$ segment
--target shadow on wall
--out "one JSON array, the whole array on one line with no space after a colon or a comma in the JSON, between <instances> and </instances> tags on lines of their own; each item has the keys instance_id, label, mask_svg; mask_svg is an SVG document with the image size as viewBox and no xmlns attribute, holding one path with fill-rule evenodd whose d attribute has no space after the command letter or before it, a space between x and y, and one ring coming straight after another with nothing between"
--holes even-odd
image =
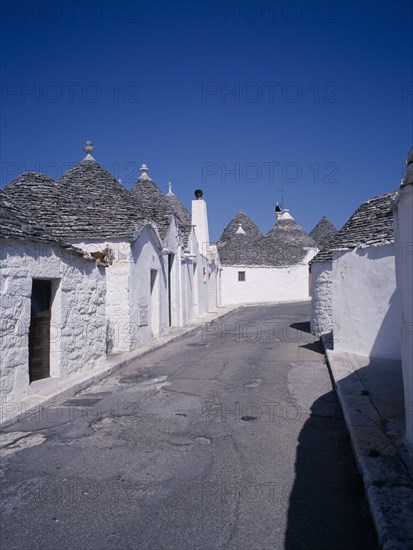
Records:
<instances>
[{"instance_id":1,"label":"shadow on wall","mask_svg":"<svg viewBox=\"0 0 413 550\"><path fill-rule=\"evenodd\" d=\"M395 289L389 301L389 305L388 309L371 348L370 356L380 358L388 358L397 360L401 359L400 346L400 337L401 333L400 320L400 307L397 289ZM396 333L398 337L394 338Z\"/></svg>"}]
</instances>

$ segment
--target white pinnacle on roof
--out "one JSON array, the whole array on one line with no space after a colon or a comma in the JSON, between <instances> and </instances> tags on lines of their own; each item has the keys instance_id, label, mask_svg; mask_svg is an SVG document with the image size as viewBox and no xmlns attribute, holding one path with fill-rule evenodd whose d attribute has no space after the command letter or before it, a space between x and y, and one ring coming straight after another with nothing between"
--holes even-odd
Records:
<instances>
[{"instance_id":1,"label":"white pinnacle on roof","mask_svg":"<svg viewBox=\"0 0 413 550\"><path fill-rule=\"evenodd\" d=\"M148 175L149 168L148 168L146 164L142 164L139 170L140 170L141 174L139 178L141 180L151 180L151 179Z\"/></svg>"},{"instance_id":2,"label":"white pinnacle on roof","mask_svg":"<svg viewBox=\"0 0 413 550\"><path fill-rule=\"evenodd\" d=\"M82 160L95 160L93 156L90 154L95 150L91 141L86 141L85 145L83 148L83 150L86 154L85 158Z\"/></svg>"},{"instance_id":3,"label":"white pinnacle on roof","mask_svg":"<svg viewBox=\"0 0 413 550\"><path fill-rule=\"evenodd\" d=\"M169 180L168 185L168 191L167 195L174 195L174 193L172 191L172 184Z\"/></svg>"},{"instance_id":4,"label":"white pinnacle on roof","mask_svg":"<svg viewBox=\"0 0 413 550\"><path fill-rule=\"evenodd\" d=\"M288 220L286 219L292 220L294 219L289 212L289 210L287 209L285 209L279 218L279 220Z\"/></svg>"}]
</instances>

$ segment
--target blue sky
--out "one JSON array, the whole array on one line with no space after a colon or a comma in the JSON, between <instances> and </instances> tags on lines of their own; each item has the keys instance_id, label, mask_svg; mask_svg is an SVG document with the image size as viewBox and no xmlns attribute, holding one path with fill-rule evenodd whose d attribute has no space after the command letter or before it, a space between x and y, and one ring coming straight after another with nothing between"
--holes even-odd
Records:
<instances>
[{"instance_id":1,"label":"blue sky","mask_svg":"<svg viewBox=\"0 0 413 550\"><path fill-rule=\"evenodd\" d=\"M308 232L324 214L340 228L362 201L398 187L403 173L405 156L413 141L413 4L405 1L253 1L225 2L41 1L31 2L5 1L2 5L1 183L2 187L23 171L42 171L54 178L82 159L84 140L93 140L96 160L130 188L136 179L141 162L148 164L151 176L165 193L170 179L175 192L188 207L196 188L201 187L208 205L211 240L216 240L238 209L247 212L265 233L274 224L274 206L284 193L284 205Z\"/></svg>"}]
</instances>

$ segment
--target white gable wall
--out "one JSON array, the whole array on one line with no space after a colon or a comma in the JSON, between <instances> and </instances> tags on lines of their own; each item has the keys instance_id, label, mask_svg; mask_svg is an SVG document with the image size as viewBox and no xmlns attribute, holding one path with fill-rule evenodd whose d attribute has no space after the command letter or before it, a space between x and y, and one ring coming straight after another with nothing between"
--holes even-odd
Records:
<instances>
[{"instance_id":1,"label":"white gable wall","mask_svg":"<svg viewBox=\"0 0 413 550\"><path fill-rule=\"evenodd\" d=\"M150 342L153 335L157 336L164 332L168 325L168 308L167 283L165 267L167 256L161 256L160 242L154 231L148 225L142 232L132 247L132 259L130 275L130 297L131 317L130 322L131 326L132 348L142 346ZM151 294L151 269L157 272L155 285Z\"/></svg>"},{"instance_id":2,"label":"white gable wall","mask_svg":"<svg viewBox=\"0 0 413 550\"><path fill-rule=\"evenodd\" d=\"M222 289L222 301L223 305L265 302L273 302L309 299L309 269L307 265L296 265L289 267L283 267L279 268L275 267L223 266L221 279ZM245 271L245 282L238 282L238 272Z\"/></svg>"},{"instance_id":3,"label":"white gable wall","mask_svg":"<svg viewBox=\"0 0 413 550\"><path fill-rule=\"evenodd\" d=\"M351 251L333 252L332 282L333 295L334 345L335 350L379 358L400 359L400 324L398 312L398 299L396 291L394 245L386 245L355 249Z\"/></svg>"},{"instance_id":4,"label":"white gable wall","mask_svg":"<svg viewBox=\"0 0 413 550\"><path fill-rule=\"evenodd\" d=\"M133 349L134 331L134 326L131 322L130 299L130 274L133 261L130 242L111 240L103 241L71 241L71 244L89 253L97 251L102 251L106 248L110 249L113 255L112 264L106 268L106 280L107 284L106 301L107 332L106 333L106 345L108 353L127 351Z\"/></svg>"},{"instance_id":5,"label":"white gable wall","mask_svg":"<svg viewBox=\"0 0 413 550\"><path fill-rule=\"evenodd\" d=\"M105 269L97 267L94 261L87 261L74 252L66 251L57 246L35 243L26 243L6 240L0 242L0 266L1 270L0 305L1 332L0 349L0 402L17 401L27 396L46 381L63 380L74 373L91 369L97 362L105 357L105 322ZM52 280L53 297L51 323L50 378L29 383L29 372L28 361L32 282L33 278Z\"/></svg>"},{"instance_id":6,"label":"white gable wall","mask_svg":"<svg viewBox=\"0 0 413 550\"><path fill-rule=\"evenodd\" d=\"M328 334L333 330L332 309L332 261L327 262L315 262L311 264L311 332L316 335Z\"/></svg>"}]
</instances>

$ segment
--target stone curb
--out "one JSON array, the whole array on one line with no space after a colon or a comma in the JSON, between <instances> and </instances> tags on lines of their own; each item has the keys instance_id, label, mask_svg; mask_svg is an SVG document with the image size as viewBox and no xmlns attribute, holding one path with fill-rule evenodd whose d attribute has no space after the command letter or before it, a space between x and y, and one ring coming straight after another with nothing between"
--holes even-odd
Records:
<instances>
[{"instance_id":1,"label":"stone curb","mask_svg":"<svg viewBox=\"0 0 413 550\"><path fill-rule=\"evenodd\" d=\"M81 378L77 380L73 378L63 381L59 387L53 388L52 393L43 396L38 394L30 396L26 399L21 401L18 406L19 410L9 416L6 411L8 406L14 406L14 403L5 403L0 406L0 427L5 428L30 416L41 409L56 403L56 401L63 401L69 399L94 384L99 382L111 374L130 364L153 351L163 348L168 344L195 333L201 329L202 325L223 317L243 307L239 305L222 307L225 311L208 312L197 318L188 326L178 328L173 332L159 338L148 346L114 356L109 356L102 365L96 366L93 370L83 374Z\"/></svg>"},{"instance_id":2,"label":"stone curb","mask_svg":"<svg viewBox=\"0 0 413 550\"><path fill-rule=\"evenodd\" d=\"M375 526L380 546L383 550L409 550L413 548L413 486L410 469L404 460L401 452L390 439L382 427L382 419L370 398L368 391L356 373L357 367L351 354L333 352L322 338L329 368L349 433L358 470L362 477L368 502Z\"/></svg>"}]
</instances>

